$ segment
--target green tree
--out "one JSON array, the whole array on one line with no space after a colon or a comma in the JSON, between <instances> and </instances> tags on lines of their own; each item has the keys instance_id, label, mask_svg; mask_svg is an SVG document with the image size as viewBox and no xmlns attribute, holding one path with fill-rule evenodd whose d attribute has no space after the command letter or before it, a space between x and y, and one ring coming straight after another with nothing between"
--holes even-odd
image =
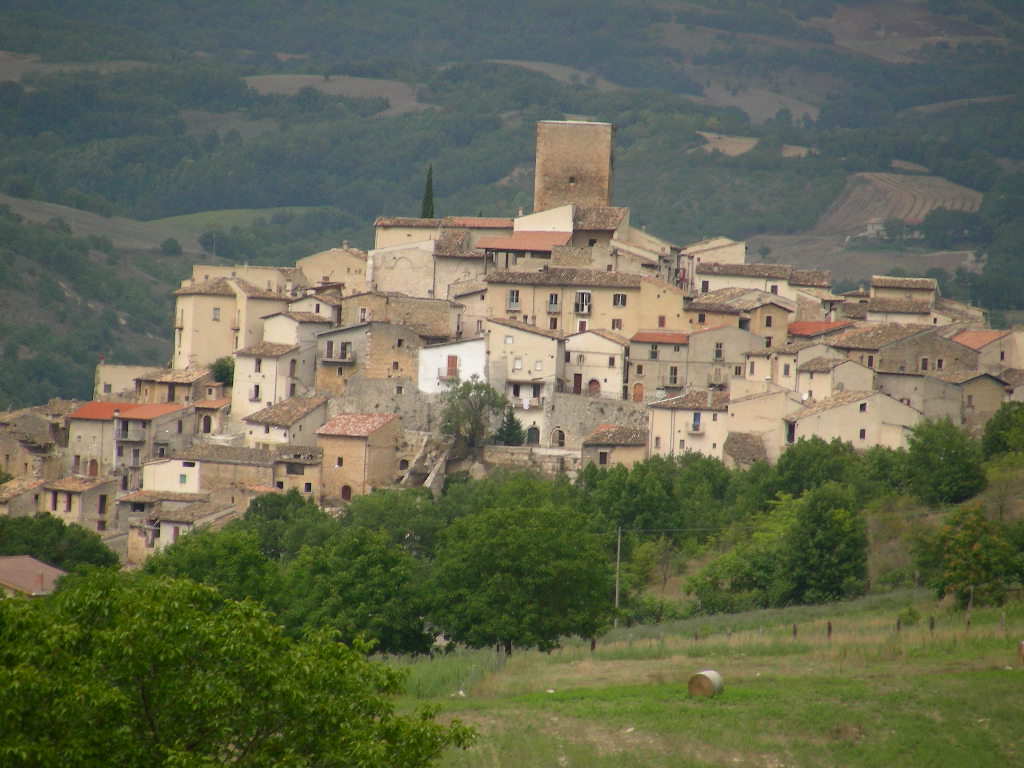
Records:
<instances>
[{"instance_id":1,"label":"green tree","mask_svg":"<svg viewBox=\"0 0 1024 768\"><path fill-rule=\"evenodd\" d=\"M776 464L779 491L795 496L801 495L805 490L816 487L830 481L842 481L856 460L852 445L837 439L827 442L816 435L808 439L802 438L785 450Z\"/></svg>"},{"instance_id":2,"label":"green tree","mask_svg":"<svg viewBox=\"0 0 1024 768\"><path fill-rule=\"evenodd\" d=\"M521 420L516 417L512 405L508 404L505 409L502 422L498 429L495 433L494 438L497 444L508 446L515 446L522 445L525 441L525 432Z\"/></svg>"},{"instance_id":3,"label":"green tree","mask_svg":"<svg viewBox=\"0 0 1024 768\"><path fill-rule=\"evenodd\" d=\"M971 497L984 489L986 483L980 444L964 430L952 424L951 420L947 418L942 420L925 419L914 426L908 439L908 485L910 492L927 504L955 503Z\"/></svg>"},{"instance_id":4,"label":"green tree","mask_svg":"<svg viewBox=\"0 0 1024 768\"><path fill-rule=\"evenodd\" d=\"M494 508L456 520L444 534L429 587L434 622L452 639L476 648L500 644L509 654L513 646L536 647L544 651L557 647L561 636L593 637L607 627L612 613L613 579L609 557L597 535L589 531L587 517L567 507L549 503L527 508Z\"/></svg>"},{"instance_id":5,"label":"green tree","mask_svg":"<svg viewBox=\"0 0 1024 768\"><path fill-rule=\"evenodd\" d=\"M862 595L867 589L867 568L868 538L866 524L859 510L853 489L838 483L830 482L810 490L795 503L795 517L786 534L782 549L780 581L786 584L787 590L778 596L779 602L822 603Z\"/></svg>"},{"instance_id":6,"label":"green tree","mask_svg":"<svg viewBox=\"0 0 1024 768\"><path fill-rule=\"evenodd\" d=\"M327 628L335 631L342 641L351 643L360 637L374 641L376 650L386 653L426 653L434 640L424 622L424 598L421 587L426 563L415 559L399 545L391 542L386 532L352 527L320 546L303 548L284 570L284 588L279 597L281 619L286 628L297 635L309 630Z\"/></svg>"},{"instance_id":7,"label":"green tree","mask_svg":"<svg viewBox=\"0 0 1024 768\"><path fill-rule=\"evenodd\" d=\"M435 214L434 203L432 163L429 164L421 203L420 218L434 218Z\"/></svg>"},{"instance_id":8,"label":"green tree","mask_svg":"<svg viewBox=\"0 0 1024 768\"><path fill-rule=\"evenodd\" d=\"M442 429L444 433L463 439L474 449L480 446L491 430L494 418L503 411L507 401L504 396L474 374L470 379L451 382L443 395Z\"/></svg>"},{"instance_id":9,"label":"green tree","mask_svg":"<svg viewBox=\"0 0 1024 768\"><path fill-rule=\"evenodd\" d=\"M227 601L210 588L184 580L110 573L76 579L43 601L0 601L0 687L4 692L4 715L0 720L0 754L6 767L83 768L102 765L142 768L169 766L297 766L345 765L366 768L429 765L446 747L467 745L472 736L461 724L440 725L429 711L397 716L392 698L400 691L400 673L387 666L368 661L361 646L348 647L323 633L301 642L289 639L266 612L253 603Z\"/></svg>"},{"instance_id":10,"label":"green tree","mask_svg":"<svg viewBox=\"0 0 1024 768\"><path fill-rule=\"evenodd\" d=\"M1008 402L1002 404L985 425L981 441L982 452L987 459L1002 453L1017 453L1024 452L1024 402Z\"/></svg>"},{"instance_id":11,"label":"green tree","mask_svg":"<svg viewBox=\"0 0 1024 768\"><path fill-rule=\"evenodd\" d=\"M82 565L91 565L103 567L116 567L119 563L117 555L105 545L97 533L76 525L67 525L61 520L47 513L28 517L0 517L0 555L29 555L63 570L71 571Z\"/></svg>"},{"instance_id":12,"label":"green tree","mask_svg":"<svg viewBox=\"0 0 1024 768\"><path fill-rule=\"evenodd\" d=\"M385 531L393 543L400 545L416 557L432 557L438 535L450 522L439 509L430 491L424 488L399 489L376 489L372 493L354 497L340 521L343 526Z\"/></svg>"},{"instance_id":13,"label":"green tree","mask_svg":"<svg viewBox=\"0 0 1024 768\"><path fill-rule=\"evenodd\" d=\"M169 237L161 242L160 247L161 254L165 256L172 257L180 256L182 253L182 248L180 242L175 238Z\"/></svg>"},{"instance_id":14,"label":"green tree","mask_svg":"<svg viewBox=\"0 0 1024 768\"><path fill-rule=\"evenodd\" d=\"M217 359L210 364L210 370L216 381L231 386L233 383L235 361L233 356L224 356Z\"/></svg>"},{"instance_id":15,"label":"green tree","mask_svg":"<svg viewBox=\"0 0 1024 768\"><path fill-rule=\"evenodd\" d=\"M944 525L932 536L919 543L916 554L919 567L932 574L929 583L935 588L938 597L952 593L962 607L972 604L1001 604L1005 599L1007 585L1023 576L1021 554L1015 551L1004 526L989 520L980 505L956 510L949 515Z\"/></svg>"},{"instance_id":16,"label":"green tree","mask_svg":"<svg viewBox=\"0 0 1024 768\"><path fill-rule=\"evenodd\" d=\"M340 522L324 512L310 499L304 499L294 487L284 494L267 494L256 497L250 503L243 520L244 527L255 532L259 540L260 551L271 560L281 560L296 555L305 545L318 545L342 529Z\"/></svg>"}]
</instances>

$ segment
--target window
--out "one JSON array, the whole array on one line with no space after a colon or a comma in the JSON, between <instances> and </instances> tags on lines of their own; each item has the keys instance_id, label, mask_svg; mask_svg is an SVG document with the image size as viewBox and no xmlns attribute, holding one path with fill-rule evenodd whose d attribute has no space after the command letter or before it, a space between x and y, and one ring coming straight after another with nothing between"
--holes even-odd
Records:
<instances>
[{"instance_id":1,"label":"window","mask_svg":"<svg viewBox=\"0 0 1024 768\"><path fill-rule=\"evenodd\" d=\"M717 422L718 418L718 413L716 412L712 414L712 420L713 422Z\"/></svg>"},{"instance_id":2,"label":"window","mask_svg":"<svg viewBox=\"0 0 1024 768\"><path fill-rule=\"evenodd\" d=\"M543 368L543 362L539 360L535 362L535 370L540 372Z\"/></svg>"},{"instance_id":3,"label":"window","mask_svg":"<svg viewBox=\"0 0 1024 768\"><path fill-rule=\"evenodd\" d=\"M766 328L771 327L772 327L773 323L773 317L770 315L766 315L764 324Z\"/></svg>"},{"instance_id":4,"label":"window","mask_svg":"<svg viewBox=\"0 0 1024 768\"><path fill-rule=\"evenodd\" d=\"M613 306L618 307L625 307L627 299L626 294L622 293L614 293L613 296Z\"/></svg>"},{"instance_id":5,"label":"window","mask_svg":"<svg viewBox=\"0 0 1024 768\"><path fill-rule=\"evenodd\" d=\"M396 385L395 390L395 395L399 395L403 394L404 390L404 389L403 385Z\"/></svg>"},{"instance_id":6,"label":"window","mask_svg":"<svg viewBox=\"0 0 1024 768\"><path fill-rule=\"evenodd\" d=\"M612 368L616 367L616 358L613 356L609 356L608 359L608 368Z\"/></svg>"},{"instance_id":7,"label":"window","mask_svg":"<svg viewBox=\"0 0 1024 768\"><path fill-rule=\"evenodd\" d=\"M512 310L518 310L520 307L520 291L517 289L509 289L507 296L507 309Z\"/></svg>"},{"instance_id":8,"label":"window","mask_svg":"<svg viewBox=\"0 0 1024 768\"><path fill-rule=\"evenodd\" d=\"M220 308L215 306L212 310L212 321L220 321Z\"/></svg>"},{"instance_id":9,"label":"window","mask_svg":"<svg viewBox=\"0 0 1024 768\"><path fill-rule=\"evenodd\" d=\"M559 294L555 293L551 293L548 298L547 311L550 312L557 312L559 308Z\"/></svg>"},{"instance_id":10,"label":"window","mask_svg":"<svg viewBox=\"0 0 1024 768\"><path fill-rule=\"evenodd\" d=\"M701 281L701 292L706 294L709 290L709 281L705 280Z\"/></svg>"},{"instance_id":11,"label":"window","mask_svg":"<svg viewBox=\"0 0 1024 768\"><path fill-rule=\"evenodd\" d=\"M336 467L342 467L344 464L344 458L340 456L339 456L337 457L336 458Z\"/></svg>"},{"instance_id":12,"label":"window","mask_svg":"<svg viewBox=\"0 0 1024 768\"><path fill-rule=\"evenodd\" d=\"M260 373L262 368L262 358L255 358L254 363L254 373Z\"/></svg>"},{"instance_id":13,"label":"window","mask_svg":"<svg viewBox=\"0 0 1024 768\"><path fill-rule=\"evenodd\" d=\"M269 434L270 432L270 427L269 425L265 425L264 428L264 432L265 434Z\"/></svg>"},{"instance_id":14,"label":"window","mask_svg":"<svg viewBox=\"0 0 1024 768\"><path fill-rule=\"evenodd\" d=\"M297 385L293 382L289 386L289 397L295 397L297 390Z\"/></svg>"},{"instance_id":15,"label":"window","mask_svg":"<svg viewBox=\"0 0 1024 768\"><path fill-rule=\"evenodd\" d=\"M549 317L549 330L557 330L558 326L558 317Z\"/></svg>"},{"instance_id":16,"label":"window","mask_svg":"<svg viewBox=\"0 0 1024 768\"><path fill-rule=\"evenodd\" d=\"M867 410L867 402L863 402L859 404L859 411L862 412L866 412Z\"/></svg>"},{"instance_id":17,"label":"window","mask_svg":"<svg viewBox=\"0 0 1024 768\"><path fill-rule=\"evenodd\" d=\"M714 360L720 360L724 359L724 344L721 342L716 342L714 348Z\"/></svg>"},{"instance_id":18,"label":"window","mask_svg":"<svg viewBox=\"0 0 1024 768\"><path fill-rule=\"evenodd\" d=\"M791 365L789 363L785 363L783 366L783 375L788 377L789 376L790 376L791 369Z\"/></svg>"},{"instance_id":19,"label":"window","mask_svg":"<svg viewBox=\"0 0 1024 768\"><path fill-rule=\"evenodd\" d=\"M659 352L657 344L651 344L649 352L649 359L654 360L658 360L658 352Z\"/></svg>"},{"instance_id":20,"label":"window","mask_svg":"<svg viewBox=\"0 0 1024 768\"><path fill-rule=\"evenodd\" d=\"M666 317L662 315L658 315L658 327L663 329L666 325Z\"/></svg>"},{"instance_id":21,"label":"window","mask_svg":"<svg viewBox=\"0 0 1024 768\"><path fill-rule=\"evenodd\" d=\"M773 294L777 295L778 293L779 286L776 284L774 284L770 286L770 293Z\"/></svg>"},{"instance_id":22,"label":"window","mask_svg":"<svg viewBox=\"0 0 1024 768\"><path fill-rule=\"evenodd\" d=\"M639 375L643 375L643 365L638 364L637 366L636 364L636 374Z\"/></svg>"},{"instance_id":23,"label":"window","mask_svg":"<svg viewBox=\"0 0 1024 768\"><path fill-rule=\"evenodd\" d=\"M612 319L611 326L612 330L621 330L623 326L623 322L622 319Z\"/></svg>"},{"instance_id":24,"label":"window","mask_svg":"<svg viewBox=\"0 0 1024 768\"><path fill-rule=\"evenodd\" d=\"M574 176L569 176L568 179L568 183L571 185L576 183L576 177Z\"/></svg>"},{"instance_id":25,"label":"window","mask_svg":"<svg viewBox=\"0 0 1024 768\"><path fill-rule=\"evenodd\" d=\"M773 340L773 336L766 336L765 339L765 347L768 348L772 347Z\"/></svg>"},{"instance_id":26,"label":"window","mask_svg":"<svg viewBox=\"0 0 1024 768\"><path fill-rule=\"evenodd\" d=\"M938 370L942 370L944 366L944 359L940 359L942 358L936 360L936 369Z\"/></svg>"},{"instance_id":27,"label":"window","mask_svg":"<svg viewBox=\"0 0 1024 768\"><path fill-rule=\"evenodd\" d=\"M735 366L734 367L734 371L733 375L736 376L741 376L742 374L742 366L738 365L737 365Z\"/></svg>"},{"instance_id":28,"label":"window","mask_svg":"<svg viewBox=\"0 0 1024 768\"><path fill-rule=\"evenodd\" d=\"M974 398L973 394L968 394L966 397L966 407L970 408L974 408Z\"/></svg>"},{"instance_id":29,"label":"window","mask_svg":"<svg viewBox=\"0 0 1024 768\"><path fill-rule=\"evenodd\" d=\"M523 362L521 358L513 358L513 370L521 370L523 366Z\"/></svg>"},{"instance_id":30,"label":"window","mask_svg":"<svg viewBox=\"0 0 1024 768\"><path fill-rule=\"evenodd\" d=\"M574 312L585 314L590 312L591 298L591 293L588 291L577 291L574 306Z\"/></svg>"},{"instance_id":31,"label":"window","mask_svg":"<svg viewBox=\"0 0 1024 768\"><path fill-rule=\"evenodd\" d=\"M678 447L680 451L684 450L685 448L685 439L680 438L678 442Z\"/></svg>"},{"instance_id":32,"label":"window","mask_svg":"<svg viewBox=\"0 0 1024 768\"><path fill-rule=\"evenodd\" d=\"M312 491L312 483L308 482L304 484L304 492L307 493L311 493Z\"/></svg>"},{"instance_id":33,"label":"window","mask_svg":"<svg viewBox=\"0 0 1024 768\"><path fill-rule=\"evenodd\" d=\"M698 313L697 320L698 320L698 324L705 324L706 322L706 313L700 312L702 313Z\"/></svg>"},{"instance_id":34,"label":"window","mask_svg":"<svg viewBox=\"0 0 1024 768\"><path fill-rule=\"evenodd\" d=\"M253 390L250 399L252 401L259 401L261 392L259 384L253 386Z\"/></svg>"},{"instance_id":35,"label":"window","mask_svg":"<svg viewBox=\"0 0 1024 768\"><path fill-rule=\"evenodd\" d=\"M404 341L404 339L400 338L398 338L396 342L396 346L399 348L403 347Z\"/></svg>"},{"instance_id":36,"label":"window","mask_svg":"<svg viewBox=\"0 0 1024 768\"><path fill-rule=\"evenodd\" d=\"M660 450L661 446L661 439L658 435L655 438L655 448Z\"/></svg>"},{"instance_id":37,"label":"window","mask_svg":"<svg viewBox=\"0 0 1024 768\"><path fill-rule=\"evenodd\" d=\"M103 393L106 394L110 394L112 391L112 385L109 383L104 383L103 386Z\"/></svg>"},{"instance_id":38,"label":"window","mask_svg":"<svg viewBox=\"0 0 1024 768\"><path fill-rule=\"evenodd\" d=\"M482 319L478 319L476 323L476 332L478 333L482 333L483 329L483 321Z\"/></svg>"},{"instance_id":39,"label":"window","mask_svg":"<svg viewBox=\"0 0 1024 768\"><path fill-rule=\"evenodd\" d=\"M859 432L859 438L862 439L866 439L866 429L860 429Z\"/></svg>"},{"instance_id":40,"label":"window","mask_svg":"<svg viewBox=\"0 0 1024 768\"><path fill-rule=\"evenodd\" d=\"M397 361L392 361L392 365L391 367L393 371L398 371L399 369L399 362Z\"/></svg>"},{"instance_id":41,"label":"window","mask_svg":"<svg viewBox=\"0 0 1024 768\"><path fill-rule=\"evenodd\" d=\"M368 312L366 307L360 307L358 311L359 317L359 322L366 322L368 319Z\"/></svg>"},{"instance_id":42,"label":"window","mask_svg":"<svg viewBox=\"0 0 1024 768\"><path fill-rule=\"evenodd\" d=\"M597 239L595 238L589 238L588 240L588 244L591 248L597 244Z\"/></svg>"},{"instance_id":43,"label":"window","mask_svg":"<svg viewBox=\"0 0 1024 768\"><path fill-rule=\"evenodd\" d=\"M929 370L929 358L923 357L920 362L920 370L925 371Z\"/></svg>"},{"instance_id":44,"label":"window","mask_svg":"<svg viewBox=\"0 0 1024 768\"><path fill-rule=\"evenodd\" d=\"M511 335L506 335L504 338L504 343L507 344L513 344L514 342L514 337Z\"/></svg>"},{"instance_id":45,"label":"window","mask_svg":"<svg viewBox=\"0 0 1024 768\"><path fill-rule=\"evenodd\" d=\"M609 460L609 453L606 451L599 451L599 465L603 466L608 464Z\"/></svg>"},{"instance_id":46,"label":"window","mask_svg":"<svg viewBox=\"0 0 1024 768\"><path fill-rule=\"evenodd\" d=\"M873 368L874 364L874 355L868 355L867 358L867 367L872 368Z\"/></svg>"},{"instance_id":47,"label":"window","mask_svg":"<svg viewBox=\"0 0 1024 768\"><path fill-rule=\"evenodd\" d=\"M669 369L668 379L667 383L671 386L677 385L679 383L678 374L678 366L670 366Z\"/></svg>"},{"instance_id":48,"label":"window","mask_svg":"<svg viewBox=\"0 0 1024 768\"><path fill-rule=\"evenodd\" d=\"M179 484L186 484L187 482L187 475L185 474L180 474L179 477Z\"/></svg>"},{"instance_id":49,"label":"window","mask_svg":"<svg viewBox=\"0 0 1024 768\"><path fill-rule=\"evenodd\" d=\"M752 376L755 374L755 362L750 360L749 365L749 375Z\"/></svg>"}]
</instances>

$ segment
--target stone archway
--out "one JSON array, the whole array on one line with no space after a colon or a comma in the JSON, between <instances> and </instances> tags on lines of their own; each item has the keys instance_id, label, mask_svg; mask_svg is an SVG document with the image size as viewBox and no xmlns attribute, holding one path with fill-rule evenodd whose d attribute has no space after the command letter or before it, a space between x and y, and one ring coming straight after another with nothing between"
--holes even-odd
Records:
<instances>
[{"instance_id":1,"label":"stone archway","mask_svg":"<svg viewBox=\"0 0 1024 768\"><path fill-rule=\"evenodd\" d=\"M600 395L601 391L601 387L600 382L596 379L591 379L588 383L587 394L592 397L596 397Z\"/></svg>"}]
</instances>

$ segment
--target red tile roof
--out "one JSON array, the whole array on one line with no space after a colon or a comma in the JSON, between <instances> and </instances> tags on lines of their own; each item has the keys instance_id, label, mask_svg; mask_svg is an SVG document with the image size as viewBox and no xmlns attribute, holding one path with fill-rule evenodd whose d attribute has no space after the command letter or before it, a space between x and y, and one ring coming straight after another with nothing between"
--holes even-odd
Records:
<instances>
[{"instance_id":1,"label":"red tile roof","mask_svg":"<svg viewBox=\"0 0 1024 768\"><path fill-rule=\"evenodd\" d=\"M638 332L629 340L634 342L651 343L682 344L688 344L689 333L674 331L666 331L648 330Z\"/></svg>"},{"instance_id":2,"label":"red tile roof","mask_svg":"<svg viewBox=\"0 0 1024 768\"><path fill-rule=\"evenodd\" d=\"M113 419L115 411L119 411L122 416L129 411L138 407L136 404L123 402L106 402L92 401L82 406L70 414L68 418L75 419L82 419L108 421Z\"/></svg>"},{"instance_id":3,"label":"red tile roof","mask_svg":"<svg viewBox=\"0 0 1024 768\"><path fill-rule=\"evenodd\" d=\"M30 595L44 595L53 592L57 580L67 572L26 555L12 556L0 557L0 584L23 594Z\"/></svg>"},{"instance_id":4,"label":"red tile roof","mask_svg":"<svg viewBox=\"0 0 1024 768\"><path fill-rule=\"evenodd\" d=\"M195 408L200 409L219 409L231 404L232 398L230 397L222 397L222 398L202 400L194 403Z\"/></svg>"},{"instance_id":5,"label":"red tile roof","mask_svg":"<svg viewBox=\"0 0 1024 768\"><path fill-rule=\"evenodd\" d=\"M572 232L515 232L509 236L492 236L479 238L476 244L476 248L481 249L516 251L532 251L549 252L556 246L565 246L571 241Z\"/></svg>"},{"instance_id":6,"label":"red tile roof","mask_svg":"<svg viewBox=\"0 0 1024 768\"><path fill-rule=\"evenodd\" d=\"M133 407L127 414L123 410L119 417L134 420L140 420L147 421L179 411L184 411L184 406L171 403L163 403L159 404L146 404Z\"/></svg>"},{"instance_id":7,"label":"red tile roof","mask_svg":"<svg viewBox=\"0 0 1024 768\"><path fill-rule=\"evenodd\" d=\"M1010 330L968 330L957 334L951 338L953 341L957 342L973 349L978 350L987 345L1010 334Z\"/></svg>"},{"instance_id":8,"label":"red tile roof","mask_svg":"<svg viewBox=\"0 0 1024 768\"><path fill-rule=\"evenodd\" d=\"M794 336L816 336L838 330L852 325L852 321L796 321L788 324L787 330L789 335Z\"/></svg>"},{"instance_id":9,"label":"red tile roof","mask_svg":"<svg viewBox=\"0 0 1024 768\"><path fill-rule=\"evenodd\" d=\"M397 417L395 413L344 413L333 417L317 431L316 435L331 436L344 436L367 437L381 428Z\"/></svg>"}]
</instances>

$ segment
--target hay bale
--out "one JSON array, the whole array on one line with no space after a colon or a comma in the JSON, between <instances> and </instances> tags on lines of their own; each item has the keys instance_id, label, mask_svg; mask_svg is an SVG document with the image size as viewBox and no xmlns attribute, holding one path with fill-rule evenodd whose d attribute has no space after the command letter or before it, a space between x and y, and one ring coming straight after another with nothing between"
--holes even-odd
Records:
<instances>
[{"instance_id":1,"label":"hay bale","mask_svg":"<svg viewBox=\"0 0 1024 768\"><path fill-rule=\"evenodd\" d=\"M718 672L711 670L705 670L692 676L688 682L688 692L690 697L712 697L721 693L724 688L724 682L721 676Z\"/></svg>"}]
</instances>

